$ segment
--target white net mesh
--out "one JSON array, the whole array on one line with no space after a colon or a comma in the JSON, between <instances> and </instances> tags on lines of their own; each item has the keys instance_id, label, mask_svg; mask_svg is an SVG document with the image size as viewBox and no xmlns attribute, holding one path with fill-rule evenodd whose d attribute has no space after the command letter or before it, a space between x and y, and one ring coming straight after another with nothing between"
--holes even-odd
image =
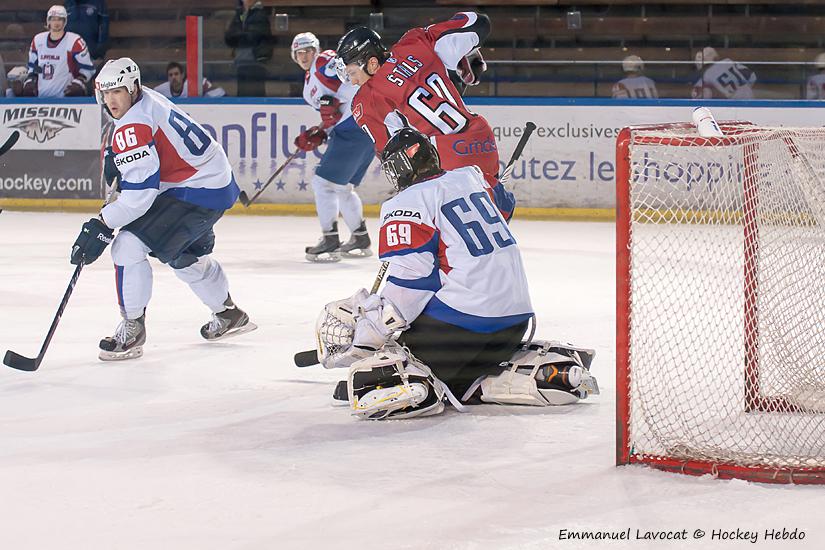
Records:
<instances>
[{"instance_id":1,"label":"white net mesh","mask_svg":"<svg viewBox=\"0 0 825 550\"><path fill-rule=\"evenodd\" d=\"M626 204L630 215L629 452L636 457L665 457L762 468L797 469L825 467L825 140L825 129L775 129L728 125L726 138L699 138L691 128L673 125L655 130L632 130L629 148L629 197L618 197L620 208Z\"/></svg>"}]
</instances>

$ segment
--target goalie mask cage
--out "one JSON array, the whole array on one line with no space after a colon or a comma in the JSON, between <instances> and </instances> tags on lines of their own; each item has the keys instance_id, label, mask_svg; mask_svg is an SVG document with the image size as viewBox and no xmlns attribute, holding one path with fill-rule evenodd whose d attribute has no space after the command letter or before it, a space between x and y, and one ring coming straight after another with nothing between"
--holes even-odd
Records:
<instances>
[{"instance_id":1,"label":"goalie mask cage","mask_svg":"<svg viewBox=\"0 0 825 550\"><path fill-rule=\"evenodd\" d=\"M825 483L825 184L825 128L767 128L739 122L723 123L724 138L702 138L691 124L678 124L625 128L617 140L617 464L641 463L672 472L778 483Z\"/></svg>"}]
</instances>

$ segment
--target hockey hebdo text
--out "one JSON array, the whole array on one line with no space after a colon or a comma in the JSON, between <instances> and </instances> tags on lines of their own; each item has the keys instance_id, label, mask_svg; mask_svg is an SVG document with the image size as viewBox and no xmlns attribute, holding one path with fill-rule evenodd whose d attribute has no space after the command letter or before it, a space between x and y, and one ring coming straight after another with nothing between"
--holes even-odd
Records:
<instances>
[{"instance_id":1,"label":"hockey hebdo text","mask_svg":"<svg viewBox=\"0 0 825 550\"><path fill-rule=\"evenodd\" d=\"M633 528L619 530L558 529L558 541L605 541L610 542L619 540L626 541L639 541L645 543L656 541L695 541L698 548L709 541L724 543L728 542L737 543L745 542L753 544L762 542L769 545L773 543L797 543L802 546L807 535L805 530L798 528L772 527L761 529L746 529L738 528L712 528L706 530L699 528L688 529L652 530Z\"/></svg>"}]
</instances>

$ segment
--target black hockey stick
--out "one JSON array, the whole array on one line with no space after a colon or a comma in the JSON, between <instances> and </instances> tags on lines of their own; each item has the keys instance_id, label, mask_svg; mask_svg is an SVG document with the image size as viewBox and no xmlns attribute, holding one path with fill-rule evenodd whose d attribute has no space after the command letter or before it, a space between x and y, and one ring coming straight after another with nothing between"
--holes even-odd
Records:
<instances>
[{"instance_id":1,"label":"black hockey stick","mask_svg":"<svg viewBox=\"0 0 825 550\"><path fill-rule=\"evenodd\" d=\"M265 190L272 182L286 167L292 160L298 156L301 151L300 149L296 149L296 151L288 157L284 163L275 171L261 188L250 198L245 191L240 191L239 200L245 207L249 207Z\"/></svg>"},{"instance_id":2,"label":"black hockey stick","mask_svg":"<svg viewBox=\"0 0 825 550\"><path fill-rule=\"evenodd\" d=\"M36 358L33 359L22 356L11 350L7 350L3 360L3 364L21 371L36 371L39 367L54 335L59 322L80 275L84 264L82 261L76 267L68 286L61 301L46 337Z\"/></svg>"},{"instance_id":3,"label":"black hockey stick","mask_svg":"<svg viewBox=\"0 0 825 550\"><path fill-rule=\"evenodd\" d=\"M19 131L15 130L0 147L0 156L4 154L8 151L15 145L18 140L20 135Z\"/></svg>"},{"instance_id":4,"label":"black hockey stick","mask_svg":"<svg viewBox=\"0 0 825 550\"><path fill-rule=\"evenodd\" d=\"M530 137L536 128L536 125L532 122L527 122L522 135L502 175L498 180L502 184L509 180L513 170L515 161L516 162L521 155Z\"/></svg>"},{"instance_id":5,"label":"black hockey stick","mask_svg":"<svg viewBox=\"0 0 825 550\"><path fill-rule=\"evenodd\" d=\"M301 367L306 367L315 365L320 363L317 353L317 350L307 350L295 354L294 359L296 366ZM370 294L376 294L389 266L389 262L384 261L380 267L373 285Z\"/></svg>"}]
</instances>

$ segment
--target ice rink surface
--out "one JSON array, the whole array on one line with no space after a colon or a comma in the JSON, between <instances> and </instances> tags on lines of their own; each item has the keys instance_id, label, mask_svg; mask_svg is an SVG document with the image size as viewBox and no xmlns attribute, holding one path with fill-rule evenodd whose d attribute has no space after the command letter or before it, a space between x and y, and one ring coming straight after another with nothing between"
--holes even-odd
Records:
<instances>
[{"instance_id":1,"label":"ice rink surface","mask_svg":"<svg viewBox=\"0 0 825 550\"><path fill-rule=\"evenodd\" d=\"M825 526L821 521L825 490L814 487L771 486L673 475L635 467L614 467L614 225L514 220L512 227L524 256L539 325L537 336L597 348L593 369L603 394L575 406L552 408L475 406L468 415L449 410L438 417L387 422L362 422L329 403L334 384L346 373L293 366L293 353L313 347L314 319L324 304L371 285L380 262L375 258L324 265L306 263L302 252L320 233L312 218L228 216L218 224L215 256L228 273L233 298L260 327L257 331L225 342L205 343L197 332L210 313L168 268L155 262L155 293L147 313L148 340L142 360L106 364L97 360L97 340L111 334L119 320L109 253L84 270L45 361L35 374L0 369L0 549L303 549L696 548L825 548ZM68 251L87 215L2 212L0 222L0 353L8 348L34 357L72 272ZM629 541L561 541L563 531L631 531ZM636 539L638 533L685 530L689 540L664 542ZM757 543L711 539L717 529L758 533ZM805 531L805 540L764 541L765 529ZM694 540L697 528L707 535ZM367 222L374 235L376 219Z\"/></svg>"}]
</instances>

